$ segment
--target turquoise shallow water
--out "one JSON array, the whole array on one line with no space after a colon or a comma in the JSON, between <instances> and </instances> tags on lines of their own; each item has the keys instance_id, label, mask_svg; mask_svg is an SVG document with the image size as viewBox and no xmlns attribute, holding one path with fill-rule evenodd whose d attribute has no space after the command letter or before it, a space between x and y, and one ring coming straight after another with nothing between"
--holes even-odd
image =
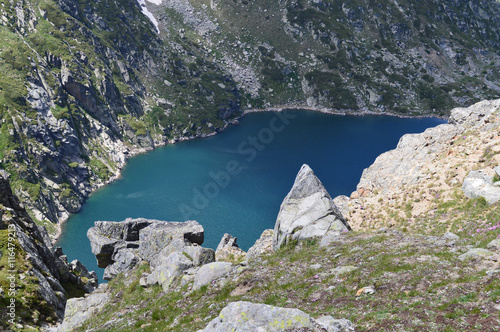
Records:
<instances>
[{"instance_id":1,"label":"turquoise shallow water","mask_svg":"<svg viewBox=\"0 0 500 332\"><path fill-rule=\"evenodd\" d=\"M394 148L402 134L422 132L445 121L432 118L410 119L382 116L339 116L298 110L285 113L252 113L240 120L240 124L209 138L184 142L159 148L152 152L132 158L122 172L122 178L92 194L78 214L72 216L63 226L63 233L57 245L62 246L69 260L78 259L91 270L95 270L102 281L103 269L98 268L86 235L87 230L98 220L120 221L130 217L134 218L141 217L172 221L197 220L205 229L205 247L215 248L225 232L238 237L238 244L246 251L266 228L273 228L281 203L293 184L296 174L304 163L308 163L333 197L340 194L349 195L355 189L364 168L368 167L380 153Z\"/></svg>"}]
</instances>

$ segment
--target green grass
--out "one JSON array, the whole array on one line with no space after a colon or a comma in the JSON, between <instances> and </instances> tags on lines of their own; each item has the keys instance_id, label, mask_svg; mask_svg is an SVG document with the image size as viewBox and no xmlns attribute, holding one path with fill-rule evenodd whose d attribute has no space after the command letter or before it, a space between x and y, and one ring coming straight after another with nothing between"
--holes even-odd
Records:
<instances>
[{"instance_id":1,"label":"green grass","mask_svg":"<svg viewBox=\"0 0 500 332\"><path fill-rule=\"evenodd\" d=\"M461 319L474 317L474 324L484 326L489 316L479 306L491 307L500 298L499 280L472 269L470 263L457 260L458 253L436 246L423 237L414 237L408 244L400 245L405 239L386 234L352 233L341 237L338 243L326 248L319 247L317 241L291 242L278 251L250 264L236 281L207 285L196 291L190 291L191 284L175 287L170 291L164 292L159 285L145 289L138 287L136 281L129 281L121 275L109 283L112 295L120 298L84 326L81 330L99 326L119 313L133 327L128 327L118 323L111 325L109 331L129 331L148 324L147 330L195 331L205 326L228 302L242 300L285 307L294 307L316 316L328 314L338 318L346 318L356 323L357 330L364 331L377 325L382 330L385 324L401 323L401 330L412 331L423 327L420 322L407 319L409 314L434 320L441 316L445 318L436 327L442 330L451 326L456 329L481 330L473 325L461 325ZM231 297L231 292L240 284L254 280L254 285L247 294ZM358 270L338 276L329 271L335 267L348 265L359 266ZM373 284L376 290L375 294L356 296L357 289ZM317 271L307 267L316 263L321 266ZM419 260L420 257L436 257L429 260ZM455 272L455 277L446 276L447 272ZM136 279L143 272L136 271ZM350 251L355 247L360 247L358 251Z\"/></svg>"}]
</instances>

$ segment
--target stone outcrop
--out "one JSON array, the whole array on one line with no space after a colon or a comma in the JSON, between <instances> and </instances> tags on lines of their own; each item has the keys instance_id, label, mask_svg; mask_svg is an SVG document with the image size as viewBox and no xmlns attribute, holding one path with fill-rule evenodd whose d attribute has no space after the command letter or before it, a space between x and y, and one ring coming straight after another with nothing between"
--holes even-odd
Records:
<instances>
[{"instance_id":1,"label":"stone outcrop","mask_svg":"<svg viewBox=\"0 0 500 332\"><path fill-rule=\"evenodd\" d=\"M480 170L478 171L471 171L464 180L462 187L463 192L467 197L472 198L482 197L489 203L487 204L492 204L500 200L500 187L494 186L493 181L493 176L488 175L488 173L484 170Z\"/></svg>"},{"instance_id":2,"label":"stone outcrop","mask_svg":"<svg viewBox=\"0 0 500 332\"><path fill-rule=\"evenodd\" d=\"M350 230L351 228L338 209L335 205L332 199L322 184L308 165L303 165L298 174L291 190L282 202L275 226L274 233L273 247L275 251L291 240L301 240L311 238L318 238Z\"/></svg>"},{"instance_id":3,"label":"stone outcrop","mask_svg":"<svg viewBox=\"0 0 500 332\"><path fill-rule=\"evenodd\" d=\"M456 108L451 111L449 123L430 128L419 134L405 134L400 140L396 148L380 155L370 167L364 170L357 188L357 195L362 196L375 191L390 192L396 189L404 188L409 185L414 185L425 179L431 174L436 172L443 167L432 162L447 152L450 148L450 143L455 138L468 130L476 130L484 133L499 127L500 121L496 115L500 106L500 100L480 102L468 108Z\"/></svg>"},{"instance_id":4,"label":"stone outcrop","mask_svg":"<svg viewBox=\"0 0 500 332\"><path fill-rule=\"evenodd\" d=\"M463 260L473 259L492 256L494 255L494 253L490 251L483 248L474 248L472 249L471 249L465 253L459 256L458 255L458 259Z\"/></svg>"},{"instance_id":5,"label":"stone outcrop","mask_svg":"<svg viewBox=\"0 0 500 332\"><path fill-rule=\"evenodd\" d=\"M128 219L122 222L99 221L95 222L95 226L88 230L87 235L91 243L92 252L96 256L99 267L105 268L104 278L110 280L119 273L129 271L141 261L148 261L153 268L161 266L164 258L175 252L181 252L186 248L203 244L204 234L203 227L195 221L177 222L170 222L140 218L138 219ZM194 258L193 264L197 266L214 260L213 250L199 247L187 249L187 254Z\"/></svg>"},{"instance_id":6,"label":"stone outcrop","mask_svg":"<svg viewBox=\"0 0 500 332\"><path fill-rule=\"evenodd\" d=\"M67 301L64 320L62 324L58 327L57 332L69 332L73 331L96 313L100 311L111 299L111 295L105 291L106 288L104 284L101 287L91 294L83 298L73 298Z\"/></svg>"},{"instance_id":7,"label":"stone outcrop","mask_svg":"<svg viewBox=\"0 0 500 332\"><path fill-rule=\"evenodd\" d=\"M237 262L243 261L246 257L246 253L242 249L238 247L237 242L237 238L232 236L226 232L222 238L217 248L215 253L216 261Z\"/></svg>"},{"instance_id":8,"label":"stone outcrop","mask_svg":"<svg viewBox=\"0 0 500 332\"><path fill-rule=\"evenodd\" d=\"M51 318L57 321L62 319L68 294L63 285L72 284L74 288L87 293L93 291L97 284L97 277L94 272L89 272L77 259L69 264L61 248L52 246L50 239L46 230L43 226L37 226L20 203L19 199L12 192L9 182L0 175L0 232L10 233L13 241L8 242L16 245L15 255L17 259L13 266L8 268L16 271L16 280L21 279L25 282L34 283L35 295L31 289L27 294L25 288L18 289L16 301L19 315L23 312L29 313L29 318L22 317L29 325L31 317L31 311L45 311L45 319ZM34 303L26 307L23 298L35 296ZM5 253L11 252L7 249L7 243L2 243L2 248L5 244ZM36 323L44 323L43 319ZM0 331L4 326L0 324Z\"/></svg>"},{"instance_id":9,"label":"stone outcrop","mask_svg":"<svg viewBox=\"0 0 500 332\"><path fill-rule=\"evenodd\" d=\"M259 239L257 239L255 243L247 252L246 260L250 261L264 254L273 252L273 239L274 229L268 229L264 230Z\"/></svg>"},{"instance_id":10,"label":"stone outcrop","mask_svg":"<svg viewBox=\"0 0 500 332\"><path fill-rule=\"evenodd\" d=\"M225 276L230 272L232 268L232 264L228 262L214 262L209 264L203 265L197 272L195 276L194 281L193 288L198 289L203 286L209 284L213 281L217 279L221 278Z\"/></svg>"},{"instance_id":11,"label":"stone outcrop","mask_svg":"<svg viewBox=\"0 0 500 332\"><path fill-rule=\"evenodd\" d=\"M275 332L282 331L341 332L345 332L354 331L354 325L349 321L345 319L335 319L330 316L325 316L314 319L299 309L283 308L262 304L258 304L242 301L231 303L222 310L217 318L213 319L201 332L244 331L264 331Z\"/></svg>"},{"instance_id":12,"label":"stone outcrop","mask_svg":"<svg viewBox=\"0 0 500 332\"><path fill-rule=\"evenodd\" d=\"M215 252L211 249L202 247L195 244L196 245L189 245L173 248L169 246L165 247L156 257L154 260L150 260L149 263L152 269L152 273L146 277L148 285L157 283L161 285L165 291L167 290L176 278L185 275L183 274L194 275L199 267L214 262L215 258Z\"/></svg>"}]
</instances>

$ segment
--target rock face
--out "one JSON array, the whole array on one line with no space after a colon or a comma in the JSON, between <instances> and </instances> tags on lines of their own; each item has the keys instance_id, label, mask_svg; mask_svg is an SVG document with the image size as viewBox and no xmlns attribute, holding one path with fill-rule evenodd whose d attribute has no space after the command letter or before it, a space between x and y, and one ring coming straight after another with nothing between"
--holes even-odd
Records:
<instances>
[{"instance_id":1,"label":"rock face","mask_svg":"<svg viewBox=\"0 0 500 332\"><path fill-rule=\"evenodd\" d=\"M198 289L203 286L209 284L213 281L226 275L231 271L232 264L228 262L212 262L214 263L207 264L201 267L196 274L194 280L194 286L193 284L194 289Z\"/></svg>"},{"instance_id":2,"label":"rock face","mask_svg":"<svg viewBox=\"0 0 500 332\"><path fill-rule=\"evenodd\" d=\"M22 60L15 57L2 59L5 66L2 77L15 77L15 80L0 79L0 97L4 102L1 108L12 110L8 118L2 115L1 131L6 143L2 159L3 167L16 183L15 190L25 206L35 214L38 220L47 220L57 223L80 209L83 201L93 190L114 178L130 156L151 149L157 145L190 137L199 137L226 127L225 119L241 112L236 84L219 65L209 61L203 48L191 49L191 41L184 40L162 39L143 13L144 7L134 0L101 6L98 2L87 2L83 8L75 0L59 0L41 4L32 0L21 0L4 4L0 13L2 26L12 49L22 49ZM171 119L170 113L179 102L197 104L178 113L186 122ZM202 99L198 95L182 96L177 89L182 87L191 92L202 86ZM56 36L53 44L33 42L33 37ZM70 38L58 34L60 28L76 33ZM214 82L202 79L201 72L214 76ZM187 66L194 59L199 59L195 68ZM151 113L152 121L144 121L143 115ZM36 191L26 190L30 184L36 186ZM195 116L201 109L205 113L203 117ZM68 45L64 49L55 45ZM94 34L98 30L106 33Z\"/></svg>"},{"instance_id":3,"label":"rock face","mask_svg":"<svg viewBox=\"0 0 500 332\"><path fill-rule=\"evenodd\" d=\"M350 321L343 319L337 320L330 316L326 316L314 319L307 314L297 309L283 308L262 304L257 304L241 301L239 302L232 302L221 311L218 317L212 320L202 332L211 332L236 331L240 332L249 331L266 331L270 332L287 331L305 331L318 332L322 331L335 332L343 332L354 331L354 326Z\"/></svg>"},{"instance_id":4,"label":"rock face","mask_svg":"<svg viewBox=\"0 0 500 332\"><path fill-rule=\"evenodd\" d=\"M481 197L485 198L488 203L492 204L500 200L500 187L493 186L493 177L489 175L483 170L477 171L471 171L464 180L462 187L462 189L465 195L470 198L474 198Z\"/></svg>"},{"instance_id":5,"label":"rock face","mask_svg":"<svg viewBox=\"0 0 500 332\"><path fill-rule=\"evenodd\" d=\"M105 306L110 301L111 297L109 293L104 292L104 287L103 289L99 289L85 298L73 298L67 301L64 320L57 330L59 332L69 332L73 331Z\"/></svg>"},{"instance_id":6,"label":"rock face","mask_svg":"<svg viewBox=\"0 0 500 332\"><path fill-rule=\"evenodd\" d=\"M243 250L238 247L237 242L237 238L232 236L229 234L225 233L222 238L217 248L215 253L216 261L237 262L242 261L246 258L246 254Z\"/></svg>"},{"instance_id":7,"label":"rock face","mask_svg":"<svg viewBox=\"0 0 500 332\"><path fill-rule=\"evenodd\" d=\"M79 290L87 293L93 291L97 284L97 277L94 272L89 272L77 259L69 264L61 248L53 248L45 228L35 224L17 198L12 192L9 182L0 175L0 232L7 238L7 233L12 235L8 236L14 240L8 243L16 244L16 262L8 268L16 271L16 277L34 285L36 292L19 289L16 297L18 313L25 323L31 324L32 312L36 311L45 312L45 319L50 318L59 322L63 317L67 294L63 286L67 283L71 284ZM7 243L1 243L3 254L9 253ZM40 319L35 324L45 323L44 319ZM9 329L1 322L0 331L4 328ZM25 302L27 298L31 298L32 303ZM4 308L0 308L2 316Z\"/></svg>"},{"instance_id":8,"label":"rock face","mask_svg":"<svg viewBox=\"0 0 500 332\"><path fill-rule=\"evenodd\" d=\"M452 110L448 125L444 124L426 130L420 134L406 134L400 140L396 148L380 155L370 167L364 170L357 188L359 196L376 190L386 192L416 184L437 170L436 166L431 162L450 148L450 143L454 138L468 130L489 131L498 126L499 122L495 115L500 107L500 100L480 102L468 108L456 108Z\"/></svg>"},{"instance_id":9,"label":"rock face","mask_svg":"<svg viewBox=\"0 0 500 332\"><path fill-rule=\"evenodd\" d=\"M321 237L334 234L338 234L343 231L347 231L351 229L347 222L341 214L328 193L320 181L308 165L303 165L298 174L291 190L282 202L275 226L274 233L273 247L276 251L284 244L292 240L301 240L310 238Z\"/></svg>"},{"instance_id":10,"label":"rock face","mask_svg":"<svg viewBox=\"0 0 500 332\"><path fill-rule=\"evenodd\" d=\"M260 238L256 240L255 244L248 250L246 258L249 262L250 261L262 255L262 254L269 253L273 252L273 238L274 230L268 229L261 234Z\"/></svg>"},{"instance_id":11,"label":"rock face","mask_svg":"<svg viewBox=\"0 0 500 332\"><path fill-rule=\"evenodd\" d=\"M482 258L494 255L494 253L488 250L481 248L474 248L459 256L458 255L458 259L463 260L473 259L478 258Z\"/></svg>"},{"instance_id":12,"label":"rock face","mask_svg":"<svg viewBox=\"0 0 500 332\"><path fill-rule=\"evenodd\" d=\"M91 243L92 252L96 256L99 266L105 268L105 279L110 280L119 273L128 271L138 264L142 260L149 262L151 266L155 268L167 263L164 258L175 252L182 252L185 248L202 244L204 237L203 227L195 221L177 222L170 222L140 218L138 219L128 219L122 222L99 221L95 222L95 226L88 230L87 235ZM199 265L212 261L214 256L213 250L199 247L199 249L192 248L188 250L196 260L192 264Z\"/></svg>"}]
</instances>

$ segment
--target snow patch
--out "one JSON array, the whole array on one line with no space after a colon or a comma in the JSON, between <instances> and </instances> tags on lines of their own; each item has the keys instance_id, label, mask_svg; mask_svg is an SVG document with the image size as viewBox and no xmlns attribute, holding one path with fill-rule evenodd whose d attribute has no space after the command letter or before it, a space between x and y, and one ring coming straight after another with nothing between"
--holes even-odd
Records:
<instances>
[{"instance_id":1,"label":"snow patch","mask_svg":"<svg viewBox=\"0 0 500 332\"><path fill-rule=\"evenodd\" d=\"M162 0L147 0L147 1L156 5L160 5L162 2Z\"/></svg>"},{"instance_id":2,"label":"snow patch","mask_svg":"<svg viewBox=\"0 0 500 332\"><path fill-rule=\"evenodd\" d=\"M144 15L147 16L154 25L156 29L158 34L160 33L159 26L158 22L152 13L147 9L146 4L146 0L141 0L137 0L139 4ZM147 0L147 1L152 3L156 5L160 5L162 2L162 0Z\"/></svg>"}]
</instances>

